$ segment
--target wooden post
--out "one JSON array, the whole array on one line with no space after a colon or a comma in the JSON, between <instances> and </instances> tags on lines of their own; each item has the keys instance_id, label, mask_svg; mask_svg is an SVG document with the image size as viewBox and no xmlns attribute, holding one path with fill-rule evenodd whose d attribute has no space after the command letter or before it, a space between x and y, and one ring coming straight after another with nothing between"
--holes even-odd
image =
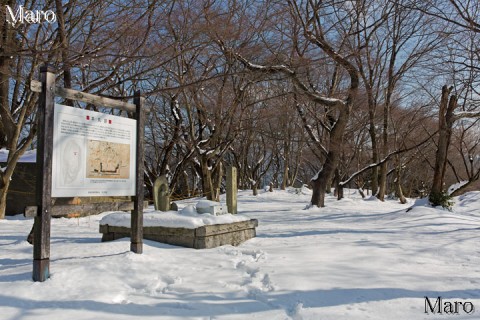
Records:
<instances>
[{"instance_id":1,"label":"wooden post","mask_svg":"<svg viewBox=\"0 0 480 320\"><path fill-rule=\"evenodd\" d=\"M131 244L130 248L132 252L140 254L143 252L143 211L144 189L144 137L145 115L143 107L143 97L141 97L140 91L136 91L134 97L134 103L136 107L137 132L136 161L136 194L134 197L134 209L131 213Z\"/></svg>"},{"instance_id":2,"label":"wooden post","mask_svg":"<svg viewBox=\"0 0 480 320\"><path fill-rule=\"evenodd\" d=\"M42 91L39 98L38 111L37 153L36 158L37 173L36 188L37 215L34 219L34 237L33 260L33 280L42 282L46 280L50 277L50 237L51 215L51 209L53 205L51 197L52 181L52 163L53 141L54 109L55 81L55 75L52 67L45 65L40 68L40 76L42 84Z\"/></svg>"},{"instance_id":3,"label":"wooden post","mask_svg":"<svg viewBox=\"0 0 480 320\"><path fill-rule=\"evenodd\" d=\"M229 213L233 214L237 214L237 171L236 167L231 166L227 168L227 181L226 185L227 189L227 208Z\"/></svg>"}]
</instances>

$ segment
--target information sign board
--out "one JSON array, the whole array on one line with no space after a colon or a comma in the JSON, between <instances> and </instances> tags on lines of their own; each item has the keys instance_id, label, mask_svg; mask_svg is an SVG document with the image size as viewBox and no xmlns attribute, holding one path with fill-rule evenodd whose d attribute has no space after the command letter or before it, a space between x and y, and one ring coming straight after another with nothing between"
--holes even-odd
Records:
<instances>
[{"instance_id":1,"label":"information sign board","mask_svg":"<svg viewBox=\"0 0 480 320\"><path fill-rule=\"evenodd\" d=\"M62 105L55 103L54 118L52 172L52 197L97 196L135 196L136 120Z\"/></svg>"}]
</instances>

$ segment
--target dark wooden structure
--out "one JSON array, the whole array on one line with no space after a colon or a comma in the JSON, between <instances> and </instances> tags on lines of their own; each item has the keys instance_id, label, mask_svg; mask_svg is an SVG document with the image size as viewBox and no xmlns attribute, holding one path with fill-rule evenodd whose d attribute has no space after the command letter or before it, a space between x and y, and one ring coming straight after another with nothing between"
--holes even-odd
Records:
<instances>
[{"instance_id":1,"label":"dark wooden structure","mask_svg":"<svg viewBox=\"0 0 480 320\"><path fill-rule=\"evenodd\" d=\"M40 70L40 83L32 81L31 90L40 93L38 108L37 159L37 186L36 198L37 210L34 220L33 279L42 282L48 279L50 275L50 237L51 219L55 200L52 196L52 167L54 112L55 95L67 99L80 101L99 106L120 109L134 114L137 121L136 172L136 180L135 195L133 199L133 208L131 216L131 251L142 254L143 248L143 212L144 194L143 190L144 178L144 137L145 111L143 107L143 100L139 91L135 92L133 105L126 102L98 96L70 89L55 87L55 70L49 66L42 66Z\"/></svg>"},{"instance_id":2,"label":"dark wooden structure","mask_svg":"<svg viewBox=\"0 0 480 320\"><path fill-rule=\"evenodd\" d=\"M94 215L107 211L130 211L134 209L134 201L98 201L90 203L72 204L57 204L60 198L58 198L51 211L51 216L57 218L76 218ZM35 217L37 214L37 206L26 206L24 209L24 217ZM148 201L144 201L144 209L149 207ZM89 198L77 198L80 199L85 199L89 200Z\"/></svg>"},{"instance_id":3,"label":"dark wooden structure","mask_svg":"<svg viewBox=\"0 0 480 320\"><path fill-rule=\"evenodd\" d=\"M37 214L36 195L36 162L24 162L20 159L14 171L7 196L7 202L6 215L12 216L21 213L26 217L34 218ZM98 196L96 197L78 197L56 198L52 209L51 216L55 218L75 218L98 214L107 211L129 211L133 210L133 201L127 196ZM144 201L144 209L149 207L148 201ZM5 163L0 162L1 167L5 166Z\"/></svg>"},{"instance_id":4,"label":"dark wooden structure","mask_svg":"<svg viewBox=\"0 0 480 320\"><path fill-rule=\"evenodd\" d=\"M22 162L21 158L17 163L14 171L7 196L6 207L6 216L12 216L24 212L26 206L36 206L36 201L35 197L36 193L36 162ZM0 167L5 166L5 163L0 162Z\"/></svg>"}]
</instances>

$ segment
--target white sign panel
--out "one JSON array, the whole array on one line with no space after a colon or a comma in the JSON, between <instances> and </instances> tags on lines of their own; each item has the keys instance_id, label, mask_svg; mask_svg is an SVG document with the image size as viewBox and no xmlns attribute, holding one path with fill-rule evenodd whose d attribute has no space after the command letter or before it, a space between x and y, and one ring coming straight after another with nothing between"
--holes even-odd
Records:
<instances>
[{"instance_id":1,"label":"white sign panel","mask_svg":"<svg viewBox=\"0 0 480 320\"><path fill-rule=\"evenodd\" d=\"M55 104L54 119L52 173L52 197L97 196L126 196L135 195L136 124L136 120Z\"/></svg>"}]
</instances>

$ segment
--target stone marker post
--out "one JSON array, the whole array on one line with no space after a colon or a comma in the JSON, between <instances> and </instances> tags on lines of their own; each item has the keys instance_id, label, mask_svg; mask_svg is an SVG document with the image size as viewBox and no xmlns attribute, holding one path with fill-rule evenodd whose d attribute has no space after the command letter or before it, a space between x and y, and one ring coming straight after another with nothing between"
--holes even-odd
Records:
<instances>
[{"instance_id":1,"label":"stone marker post","mask_svg":"<svg viewBox=\"0 0 480 320\"><path fill-rule=\"evenodd\" d=\"M237 168L232 166L227 168L227 179L226 183L227 195L226 194L228 212L232 214L237 214Z\"/></svg>"},{"instance_id":2,"label":"stone marker post","mask_svg":"<svg viewBox=\"0 0 480 320\"><path fill-rule=\"evenodd\" d=\"M169 211L170 209L170 203L169 188L167 179L165 175L162 175L155 180L154 185L153 191L154 193L154 204L155 210L164 211Z\"/></svg>"}]
</instances>

